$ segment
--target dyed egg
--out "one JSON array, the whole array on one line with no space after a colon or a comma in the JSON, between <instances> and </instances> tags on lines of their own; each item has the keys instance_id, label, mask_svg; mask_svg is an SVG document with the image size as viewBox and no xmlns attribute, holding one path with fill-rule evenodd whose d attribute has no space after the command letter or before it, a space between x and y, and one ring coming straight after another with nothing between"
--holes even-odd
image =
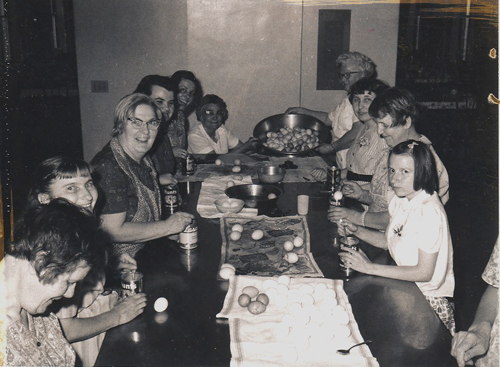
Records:
<instances>
[{"instance_id":1,"label":"dyed egg","mask_svg":"<svg viewBox=\"0 0 500 367\"><path fill-rule=\"evenodd\" d=\"M246 307L250 304L251 300L250 296L247 294L241 294L238 299L238 304L242 307Z\"/></svg>"},{"instance_id":2,"label":"dyed egg","mask_svg":"<svg viewBox=\"0 0 500 367\"><path fill-rule=\"evenodd\" d=\"M269 304L269 297L264 293L262 293L257 296L256 301L258 301L262 303L266 306Z\"/></svg>"},{"instance_id":3,"label":"dyed egg","mask_svg":"<svg viewBox=\"0 0 500 367\"><path fill-rule=\"evenodd\" d=\"M287 251L292 251L294 247L294 243L291 241L285 241L283 245L284 249Z\"/></svg>"},{"instance_id":4,"label":"dyed egg","mask_svg":"<svg viewBox=\"0 0 500 367\"><path fill-rule=\"evenodd\" d=\"M232 232L231 232L229 236L231 240L236 241L238 241L241 237L242 233L238 231L234 231Z\"/></svg>"},{"instance_id":5,"label":"dyed egg","mask_svg":"<svg viewBox=\"0 0 500 367\"><path fill-rule=\"evenodd\" d=\"M244 287L242 291L242 294L246 294L252 298L256 297L259 293L258 289L256 287L252 286L246 286L248 287Z\"/></svg>"},{"instance_id":6,"label":"dyed egg","mask_svg":"<svg viewBox=\"0 0 500 367\"><path fill-rule=\"evenodd\" d=\"M262 302L256 301L251 301L247 308L249 312L256 315L263 313L266 309L266 304L265 306Z\"/></svg>"},{"instance_id":7,"label":"dyed egg","mask_svg":"<svg viewBox=\"0 0 500 367\"><path fill-rule=\"evenodd\" d=\"M243 226L240 224L235 224L234 226L233 224L232 231L243 232Z\"/></svg>"},{"instance_id":8,"label":"dyed egg","mask_svg":"<svg viewBox=\"0 0 500 367\"><path fill-rule=\"evenodd\" d=\"M303 245L304 241L302 237L298 236L293 239L293 243L294 247L301 247Z\"/></svg>"},{"instance_id":9,"label":"dyed egg","mask_svg":"<svg viewBox=\"0 0 500 367\"><path fill-rule=\"evenodd\" d=\"M255 240L259 240L263 238L264 234L265 233L261 230L255 230L251 235L252 239Z\"/></svg>"}]
</instances>

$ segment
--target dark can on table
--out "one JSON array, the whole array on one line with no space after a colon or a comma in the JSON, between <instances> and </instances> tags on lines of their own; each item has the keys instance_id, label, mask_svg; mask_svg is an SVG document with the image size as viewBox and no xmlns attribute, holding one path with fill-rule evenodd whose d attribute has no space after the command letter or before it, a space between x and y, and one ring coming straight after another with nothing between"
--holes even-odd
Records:
<instances>
[{"instance_id":1,"label":"dark can on table","mask_svg":"<svg viewBox=\"0 0 500 367\"><path fill-rule=\"evenodd\" d=\"M340 240L340 251L343 251L343 249L348 248L358 251L359 247L359 240L354 237L348 236L346 237L341 237ZM355 273L356 272L341 260L343 259L339 259L339 263L340 269L343 273L345 276L349 276Z\"/></svg>"},{"instance_id":2,"label":"dark can on table","mask_svg":"<svg viewBox=\"0 0 500 367\"><path fill-rule=\"evenodd\" d=\"M183 174L186 175L193 175L195 172L195 164L193 156L189 155L187 155L185 160L183 162Z\"/></svg>"},{"instance_id":3,"label":"dark can on table","mask_svg":"<svg viewBox=\"0 0 500 367\"><path fill-rule=\"evenodd\" d=\"M171 184L170 185L166 185L163 189L164 197L164 203L168 213L172 214L177 211L179 206L178 191L177 185Z\"/></svg>"}]
</instances>

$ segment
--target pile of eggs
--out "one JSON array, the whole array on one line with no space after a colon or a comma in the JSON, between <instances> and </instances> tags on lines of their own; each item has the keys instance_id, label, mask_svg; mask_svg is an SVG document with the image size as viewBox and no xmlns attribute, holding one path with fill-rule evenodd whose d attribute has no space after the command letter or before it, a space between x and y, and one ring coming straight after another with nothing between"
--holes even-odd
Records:
<instances>
[{"instance_id":1,"label":"pile of eggs","mask_svg":"<svg viewBox=\"0 0 500 367\"><path fill-rule=\"evenodd\" d=\"M267 306L269 303L269 297L265 293L261 293L256 287L252 286L247 286L242 289L242 292L238 298L238 304L242 307L246 307L251 314L257 315L262 313L266 311Z\"/></svg>"},{"instance_id":2,"label":"pile of eggs","mask_svg":"<svg viewBox=\"0 0 500 367\"><path fill-rule=\"evenodd\" d=\"M285 274L279 277L265 280L259 287L269 297L268 311L274 314L277 310L271 308L277 307L282 315L282 321L270 328L268 336L276 341L284 343L286 346L283 352L283 358L288 363L296 362L300 354L308 351L312 345L320 349L330 345L331 341L335 338L342 341L346 340L352 334L348 325L350 321L349 316L345 308L337 302L336 293L330 284L321 282L315 283L291 283L291 278Z\"/></svg>"},{"instance_id":3,"label":"pile of eggs","mask_svg":"<svg viewBox=\"0 0 500 367\"><path fill-rule=\"evenodd\" d=\"M239 206L240 204L239 202L234 200L230 198L228 200L223 202L221 205L224 208L235 208Z\"/></svg>"},{"instance_id":4,"label":"pile of eggs","mask_svg":"<svg viewBox=\"0 0 500 367\"><path fill-rule=\"evenodd\" d=\"M297 253L293 252L293 249L301 247L304 243L304 241L302 237L298 236L295 236L292 241L288 240L284 242L283 247L287 252L285 253L284 258L288 263L293 264L297 262L298 262L299 258Z\"/></svg>"},{"instance_id":5,"label":"pile of eggs","mask_svg":"<svg viewBox=\"0 0 500 367\"><path fill-rule=\"evenodd\" d=\"M266 134L267 140L263 143L266 147L280 151L294 153L303 151L317 147L319 144L319 132L311 129L283 127L277 132L269 132Z\"/></svg>"}]
</instances>

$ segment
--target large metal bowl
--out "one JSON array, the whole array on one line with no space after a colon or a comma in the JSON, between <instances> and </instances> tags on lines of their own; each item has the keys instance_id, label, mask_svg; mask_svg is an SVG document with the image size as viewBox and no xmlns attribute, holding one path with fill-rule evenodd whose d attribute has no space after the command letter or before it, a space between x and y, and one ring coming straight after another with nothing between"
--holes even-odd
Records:
<instances>
[{"instance_id":1,"label":"large metal bowl","mask_svg":"<svg viewBox=\"0 0 500 367\"><path fill-rule=\"evenodd\" d=\"M299 114L278 114L266 118L259 122L255 127L253 131L253 136L262 144L267 141L267 132L278 132L282 127L310 129L319 132L318 138L320 143L328 143L331 139L330 129L323 123L319 120L311 116ZM267 154L275 156L300 156L309 155L312 149L305 150L300 152L288 152L280 151L262 145L263 150Z\"/></svg>"},{"instance_id":2,"label":"large metal bowl","mask_svg":"<svg viewBox=\"0 0 500 367\"><path fill-rule=\"evenodd\" d=\"M269 185L249 184L242 185L238 185L230 187L225 190L225 194L229 197L244 200L246 207L251 208L261 208L262 205L275 204L278 198L282 195L282 191L277 187Z\"/></svg>"}]
</instances>

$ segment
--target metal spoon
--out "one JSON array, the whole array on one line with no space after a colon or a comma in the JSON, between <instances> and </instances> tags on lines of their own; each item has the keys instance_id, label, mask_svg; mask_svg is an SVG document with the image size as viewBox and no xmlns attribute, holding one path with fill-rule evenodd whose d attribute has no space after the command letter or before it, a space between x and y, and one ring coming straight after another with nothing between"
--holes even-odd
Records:
<instances>
[{"instance_id":1,"label":"metal spoon","mask_svg":"<svg viewBox=\"0 0 500 367\"><path fill-rule=\"evenodd\" d=\"M337 354L344 355L348 355L350 354L350 350L358 346L365 344L369 344L373 341L369 340L367 340L360 343L354 345L348 349L347 350L343 349L341 349L337 350Z\"/></svg>"}]
</instances>

